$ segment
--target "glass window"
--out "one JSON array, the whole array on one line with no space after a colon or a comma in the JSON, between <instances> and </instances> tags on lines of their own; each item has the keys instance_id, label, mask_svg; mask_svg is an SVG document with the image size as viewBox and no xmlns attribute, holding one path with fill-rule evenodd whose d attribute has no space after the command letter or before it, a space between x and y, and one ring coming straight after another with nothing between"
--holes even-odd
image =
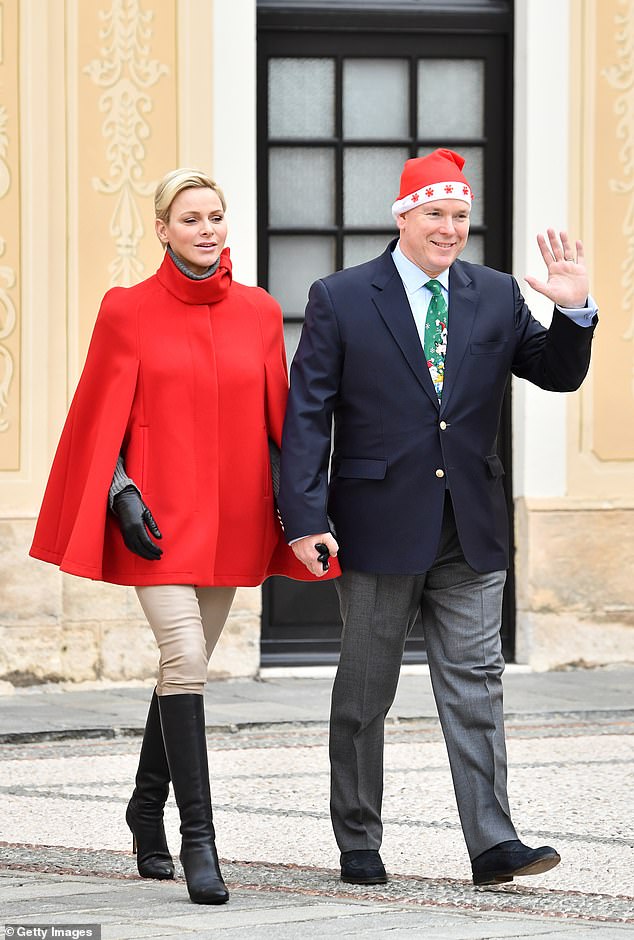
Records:
<instances>
[{"instance_id":1,"label":"glass window","mask_svg":"<svg viewBox=\"0 0 634 940\"><path fill-rule=\"evenodd\" d=\"M355 139L408 137L409 89L407 59L345 59L343 66L343 128L344 138Z\"/></svg>"},{"instance_id":2,"label":"glass window","mask_svg":"<svg viewBox=\"0 0 634 940\"><path fill-rule=\"evenodd\" d=\"M269 63L268 101L269 137L308 138L334 136L334 109L335 67L334 60L329 58L271 58Z\"/></svg>"},{"instance_id":3,"label":"glass window","mask_svg":"<svg viewBox=\"0 0 634 940\"><path fill-rule=\"evenodd\" d=\"M460 259L466 261L480 264L484 264L484 239L482 235L478 234L470 234L466 245L460 255Z\"/></svg>"},{"instance_id":4,"label":"glass window","mask_svg":"<svg viewBox=\"0 0 634 940\"><path fill-rule=\"evenodd\" d=\"M391 239L389 235L348 235L344 237L344 246L343 263L344 267L348 267L356 265L372 259L379 255L385 250ZM394 233L392 237L397 237L398 233L395 227Z\"/></svg>"},{"instance_id":5,"label":"glass window","mask_svg":"<svg viewBox=\"0 0 634 940\"><path fill-rule=\"evenodd\" d=\"M484 61L475 59L420 59L418 65L418 134L419 138L466 137L482 137L484 128Z\"/></svg>"},{"instance_id":6,"label":"glass window","mask_svg":"<svg viewBox=\"0 0 634 940\"><path fill-rule=\"evenodd\" d=\"M286 322L284 325L284 336L287 364L289 369L297 349L302 331L302 323L292 322Z\"/></svg>"},{"instance_id":7,"label":"glass window","mask_svg":"<svg viewBox=\"0 0 634 940\"><path fill-rule=\"evenodd\" d=\"M349 147L344 152L344 224L353 227L393 227L394 221L391 212L391 207L398 195L399 180L403 165L408 156L406 147Z\"/></svg>"},{"instance_id":8,"label":"glass window","mask_svg":"<svg viewBox=\"0 0 634 940\"><path fill-rule=\"evenodd\" d=\"M269 221L272 226L283 227L307 227L311 228L334 225L335 186L334 171L334 152L330 148L274 147L269 153Z\"/></svg>"},{"instance_id":9,"label":"glass window","mask_svg":"<svg viewBox=\"0 0 634 940\"><path fill-rule=\"evenodd\" d=\"M308 290L313 281L333 272L335 264L334 238L330 236L313 236L299 235L288 236L272 235L269 241L269 291L280 303L285 316L303 316L307 300Z\"/></svg>"}]
</instances>

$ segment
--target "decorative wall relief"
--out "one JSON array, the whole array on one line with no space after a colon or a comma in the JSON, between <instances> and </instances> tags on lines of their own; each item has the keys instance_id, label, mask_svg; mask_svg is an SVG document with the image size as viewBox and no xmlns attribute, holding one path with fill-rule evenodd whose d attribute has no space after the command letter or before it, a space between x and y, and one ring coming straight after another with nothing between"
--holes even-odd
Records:
<instances>
[{"instance_id":1,"label":"decorative wall relief","mask_svg":"<svg viewBox=\"0 0 634 940\"><path fill-rule=\"evenodd\" d=\"M21 325L20 318L20 254L21 226L19 193L20 189L19 117L20 113L18 59L19 42L18 19L18 4L0 2L0 215L1 219L0 234L0 471L15 471L20 469L20 417L21 411L20 388Z\"/></svg>"},{"instance_id":2,"label":"decorative wall relief","mask_svg":"<svg viewBox=\"0 0 634 940\"><path fill-rule=\"evenodd\" d=\"M14 371L12 352L3 343L13 332L17 322L17 312L9 291L15 287L16 281L15 271L7 265L0 265L0 432L7 432L10 422L6 416L10 389ZM0 200L6 195L10 186L10 173L6 160L8 151L7 116L6 108L0 105ZM0 259L5 252L6 246L4 239L0 234Z\"/></svg>"},{"instance_id":3,"label":"decorative wall relief","mask_svg":"<svg viewBox=\"0 0 634 940\"><path fill-rule=\"evenodd\" d=\"M623 9L614 16L615 26L614 39L617 62L611 66L602 70L602 74L617 93L613 105L613 111L617 118L616 137L619 142L618 156L623 172L622 179L609 179L609 189L626 197L627 205L623 216L622 231L626 241L626 252L621 264L622 307L628 312L629 320L622 335L623 340L634 341L634 0L619 0L619 4ZM634 397L634 350L633 346L631 369L631 389Z\"/></svg>"},{"instance_id":4,"label":"decorative wall relief","mask_svg":"<svg viewBox=\"0 0 634 940\"><path fill-rule=\"evenodd\" d=\"M117 197L110 221L109 232L115 242L116 253L109 265L110 285L131 286L143 276L144 266L138 255L138 246L145 232L143 216L139 209L138 198L150 195L156 186L156 181L147 181L145 172L146 144L151 132L149 117L153 110L153 101L149 92L169 70L168 66L151 55L154 13L150 10L143 11L139 0L113 0L110 9L99 13L102 26L99 33L100 57L92 60L84 69L95 84L104 90L99 99L99 109L105 115L102 125L103 136L107 141L106 155L109 171L108 178L93 177L92 184L97 192Z\"/></svg>"},{"instance_id":5,"label":"decorative wall relief","mask_svg":"<svg viewBox=\"0 0 634 940\"><path fill-rule=\"evenodd\" d=\"M571 4L571 14L579 29L572 34L578 45L574 48L575 74L571 83L571 158L579 173L575 196L582 225L582 236L589 248L591 290L599 305L599 321L593 344L591 374L576 399L584 402L579 412L582 455L575 469L580 487L597 487L597 491L619 493L631 499L632 489L631 475L634 458L634 0L584 0L579 5ZM610 473L608 490L600 477Z\"/></svg>"},{"instance_id":6,"label":"decorative wall relief","mask_svg":"<svg viewBox=\"0 0 634 940\"><path fill-rule=\"evenodd\" d=\"M14 371L13 357L10 350L3 343L13 332L17 323L17 312L9 291L15 287L16 283L15 271L11 267L4 265L0 265L0 433L8 431L11 421L6 416L9 404L9 397ZM6 246L4 239L0 238L0 258L4 254Z\"/></svg>"}]
</instances>

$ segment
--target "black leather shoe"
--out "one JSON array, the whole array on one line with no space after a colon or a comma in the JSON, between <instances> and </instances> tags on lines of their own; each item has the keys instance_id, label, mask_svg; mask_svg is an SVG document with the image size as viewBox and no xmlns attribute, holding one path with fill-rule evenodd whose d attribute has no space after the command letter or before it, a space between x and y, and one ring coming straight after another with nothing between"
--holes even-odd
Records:
<instances>
[{"instance_id":1,"label":"black leather shoe","mask_svg":"<svg viewBox=\"0 0 634 940\"><path fill-rule=\"evenodd\" d=\"M560 856L555 849L549 846L543 846L533 849L525 845L520 840L511 840L500 843L476 857L472 862L473 881L474 885L485 885L512 881L515 876L540 874L554 868L560 861Z\"/></svg>"},{"instance_id":2,"label":"black leather shoe","mask_svg":"<svg viewBox=\"0 0 634 940\"><path fill-rule=\"evenodd\" d=\"M341 866L341 880L346 883L355 884L385 884L388 880L384 866L378 851L374 850L352 850L341 854L340 860Z\"/></svg>"}]
</instances>

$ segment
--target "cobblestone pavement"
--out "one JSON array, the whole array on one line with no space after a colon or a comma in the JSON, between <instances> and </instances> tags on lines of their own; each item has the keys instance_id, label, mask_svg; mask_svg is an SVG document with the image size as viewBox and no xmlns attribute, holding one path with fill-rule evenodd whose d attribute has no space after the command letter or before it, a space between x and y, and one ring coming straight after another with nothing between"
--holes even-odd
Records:
<instances>
[{"instance_id":1,"label":"cobblestone pavement","mask_svg":"<svg viewBox=\"0 0 634 940\"><path fill-rule=\"evenodd\" d=\"M507 720L510 799L522 839L530 844L554 843L562 855L562 864L550 873L494 888L474 889L458 819L443 741L436 719L401 720L387 725L383 857L391 877L388 885L369 888L342 885L338 877L338 856L328 817L327 725L278 724L207 734L219 853L232 898L222 909L195 909L187 900L184 880L159 884L137 879L124 813L136 767L139 738L127 736L0 745L0 895L5 921L28 919L102 923L105 938L205 936L258 938L399 937L423 932L428 938L543 937L623 937L634 934L634 711L626 710L513 717ZM166 813L168 840L176 854L179 842L177 812L171 798Z\"/></svg>"}]
</instances>

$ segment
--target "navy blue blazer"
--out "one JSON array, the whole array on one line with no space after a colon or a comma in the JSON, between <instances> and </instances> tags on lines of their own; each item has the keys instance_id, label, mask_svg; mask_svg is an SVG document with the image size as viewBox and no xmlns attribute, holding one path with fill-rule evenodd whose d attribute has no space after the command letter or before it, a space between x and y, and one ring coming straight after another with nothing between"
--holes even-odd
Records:
<instances>
[{"instance_id":1,"label":"navy blue blazer","mask_svg":"<svg viewBox=\"0 0 634 940\"><path fill-rule=\"evenodd\" d=\"M461 546L468 563L478 572L505 569L509 562L509 530L503 484L504 469L495 448L505 388L512 373L543 388L563 392L578 389L588 370L594 327L582 328L556 309L549 330L533 318L513 277L486 267L457 260L449 272L449 326L442 404L438 403L404 287L391 257L395 240L379 258L316 281L311 288L300 342L291 367L291 387L283 433L279 505L288 540L329 530L328 515L334 523L342 567L373 573L421 574L432 566L438 547L446 487L450 488ZM331 458L331 435L334 418L334 446Z\"/></svg>"}]
</instances>

